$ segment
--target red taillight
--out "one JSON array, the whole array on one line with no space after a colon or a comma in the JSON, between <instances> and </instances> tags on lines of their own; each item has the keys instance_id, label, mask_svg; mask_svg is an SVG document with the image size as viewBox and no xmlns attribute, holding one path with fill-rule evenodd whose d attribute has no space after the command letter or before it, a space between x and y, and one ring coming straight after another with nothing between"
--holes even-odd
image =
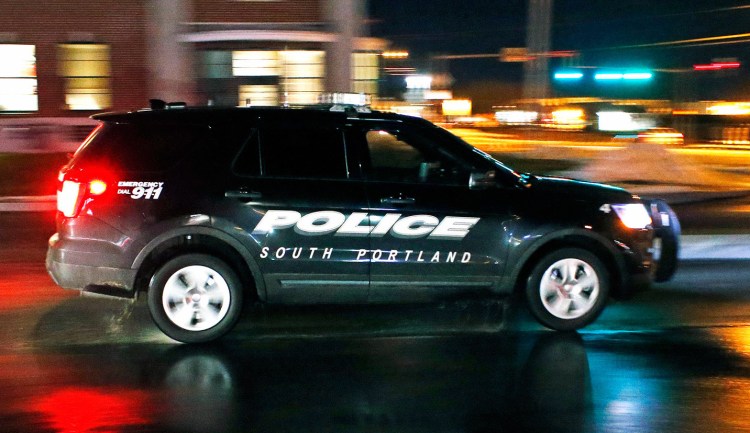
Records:
<instances>
[{"instance_id":1,"label":"red taillight","mask_svg":"<svg viewBox=\"0 0 750 433\"><path fill-rule=\"evenodd\" d=\"M94 196L100 196L106 192L107 188L107 181L98 178L92 179L81 175L75 176L71 176L61 171L58 177L60 184L57 193L57 209L66 217L73 217L77 216L85 199Z\"/></svg>"},{"instance_id":2,"label":"red taillight","mask_svg":"<svg viewBox=\"0 0 750 433\"><path fill-rule=\"evenodd\" d=\"M105 192L107 188L107 183L102 180L98 179L94 179L89 182L89 193L92 195L101 195Z\"/></svg>"},{"instance_id":3,"label":"red taillight","mask_svg":"<svg viewBox=\"0 0 750 433\"><path fill-rule=\"evenodd\" d=\"M76 216L81 202L82 201L81 186L79 182L67 180L63 180L60 187L57 192L57 209L66 217L72 217Z\"/></svg>"}]
</instances>

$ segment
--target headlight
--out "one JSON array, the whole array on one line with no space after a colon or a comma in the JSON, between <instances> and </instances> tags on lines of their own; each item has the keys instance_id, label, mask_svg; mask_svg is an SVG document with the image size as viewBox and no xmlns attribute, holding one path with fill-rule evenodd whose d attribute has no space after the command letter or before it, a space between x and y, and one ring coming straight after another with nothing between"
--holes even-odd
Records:
<instances>
[{"instance_id":1,"label":"headlight","mask_svg":"<svg viewBox=\"0 0 750 433\"><path fill-rule=\"evenodd\" d=\"M631 203L629 204L614 204L610 206L615 212L625 226L632 229L642 229L651 224L652 220L645 206L640 203Z\"/></svg>"}]
</instances>

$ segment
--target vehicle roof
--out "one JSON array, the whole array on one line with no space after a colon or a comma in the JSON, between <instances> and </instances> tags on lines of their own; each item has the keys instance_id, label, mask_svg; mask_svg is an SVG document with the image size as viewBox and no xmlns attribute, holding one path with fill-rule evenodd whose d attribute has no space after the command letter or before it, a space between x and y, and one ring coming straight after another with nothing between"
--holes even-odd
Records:
<instances>
[{"instance_id":1,"label":"vehicle roof","mask_svg":"<svg viewBox=\"0 0 750 433\"><path fill-rule=\"evenodd\" d=\"M326 107L187 107L160 109L145 109L127 112L111 112L98 114L91 116L93 119L106 122L131 123L174 123L207 124L230 121L246 121L259 118L283 120L290 117L313 122L318 121L338 121L342 122L348 118L400 121L401 122L430 124L428 122L419 118L392 113L376 111L366 112L357 112L353 110L345 112L339 111L332 111Z\"/></svg>"}]
</instances>

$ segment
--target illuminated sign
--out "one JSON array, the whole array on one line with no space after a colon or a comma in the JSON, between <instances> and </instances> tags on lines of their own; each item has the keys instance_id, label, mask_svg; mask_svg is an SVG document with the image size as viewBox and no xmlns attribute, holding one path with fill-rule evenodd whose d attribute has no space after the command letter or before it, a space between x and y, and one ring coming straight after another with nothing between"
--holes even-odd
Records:
<instances>
[{"instance_id":1,"label":"illuminated sign","mask_svg":"<svg viewBox=\"0 0 750 433\"><path fill-rule=\"evenodd\" d=\"M443 101L442 106L442 110L444 115L451 116L466 116L471 115L472 109L472 104L471 100L465 99L453 99Z\"/></svg>"}]
</instances>

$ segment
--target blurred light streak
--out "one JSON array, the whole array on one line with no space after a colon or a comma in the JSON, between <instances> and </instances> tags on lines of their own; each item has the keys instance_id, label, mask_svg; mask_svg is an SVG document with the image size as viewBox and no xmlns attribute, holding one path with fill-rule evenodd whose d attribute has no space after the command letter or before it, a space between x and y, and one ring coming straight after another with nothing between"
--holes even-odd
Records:
<instances>
[{"instance_id":1,"label":"blurred light streak","mask_svg":"<svg viewBox=\"0 0 750 433\"><path fill-rule=\"evenodd\" d=\"M750 103L746 102L724 102L726 103L721 103L708 107L706 110L708 114L717 115L743 115L750 114Z\"/></svg>"},{"instance_id":2,"label":"blurred light streak","mask_svg":"<svg viewBox=\"0 0 750 433\"><path fill-rule=\"evenodd\" d=\"M731 207L728 210L735 213L750 213L750 205L741 205L737 206Z\"/></svg>"},{"instance_id":3,"label":"blurred light streak","mask_svg":"<svg viewBox=\"0 0 750 433\"><path fill-rule=\"evenodd\" d=\"M577 72L558 72L554 74L554 78L560 80L577 80L583 78L583 73Z\"/></svg>"},{"instance_id":4,"label":"blurred light streak","mask_svg":"<svg viewBox=\"0 0 750 433\"><path fill-rule=\"evenodd\" d=\"M687 46L688 44L699 45L742 39L750 38L750 33L738 33L740 34L725 35L699 38L688 39L669 41L641 44L616 46L612 47L600 48L588 50L589 51L596 51L616 49L645 48L659 47L680 46L680 45Z\"/></svg>"},{"instance_id":5,"label":"blurred light streak","mask_svg":"<svg viewBox=\"0 0 750 433\"><path fill-rule=\"evenodd\" d=\"M740 67L740 62L713 62L710 64L699 64L693 65L693 69L697 71L708 70L736 69Z\"/></svg>"},{"instance_id":6,"label":"blurred light streak","mask_svg":"<svg viewBox=\"0 0 750 433\"><path fill-rule=\"evenodd\" d=\"M502 124L530 124L536 122L539 116L538 112L534 111L516 110L503 110L494 112L496 120Z\"/></svg>"},{"instance_id":7,"label":"blurred light streak","mask_svg":"<svg viewBox=\"0 0 750 433\"><path fill-rule=\"evenodd\" d=\"M635 72L633 73L624 73L623 75L623 79L628 80L645 80L653 78L653 74L648 72Z\"/></svg>"},{"instance_id":8,"label":"blurred light streak","mask_svg":"<svg viewBox=\"0 0 750 433\"><path fill-rule=\"evenodd\" d=\"M409 55L408 51L387 51L382 53L382 57L388 59L405 59L409 57Z\"/></svg>"},{"instance_id":9,"label":"blurred light streak","mask_svg":"<svg viewBox=\"0 0 750 433\"><path fill-rule=\"evenodd\" d=\"M619 80L623 78L623 74L619 73L598 73L594 75L595 80Z\"/></svg>"}]
</instances>

